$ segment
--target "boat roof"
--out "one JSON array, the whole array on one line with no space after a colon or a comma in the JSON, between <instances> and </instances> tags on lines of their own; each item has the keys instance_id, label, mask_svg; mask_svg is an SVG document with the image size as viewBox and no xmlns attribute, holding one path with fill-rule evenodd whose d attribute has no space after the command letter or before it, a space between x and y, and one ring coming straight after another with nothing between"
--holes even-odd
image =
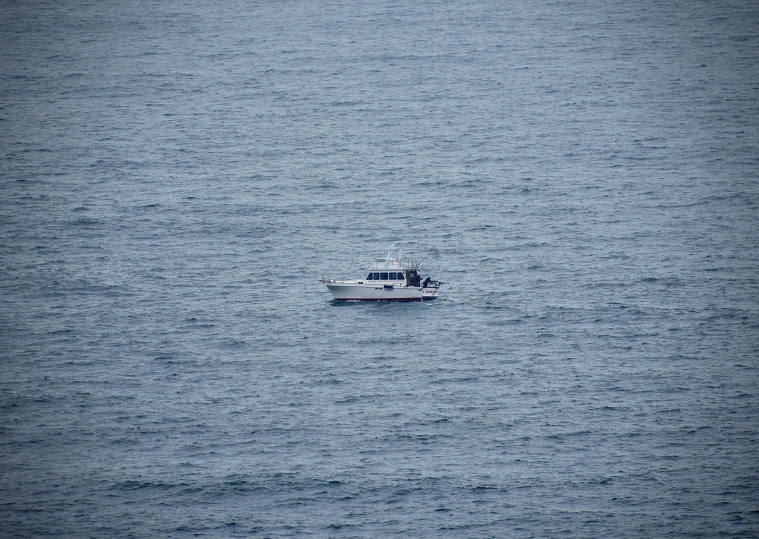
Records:
<instances>
[{"instance_id":1,"label":"boat roof","mask_svg":"<svg viewBox=\"0 0 759 539\"><path fill-rule=\"evenodd\" d=\"M385 257L378 257L370 269L375 270L390 271L418 269L418 266L406 263L400 259Z\"/></svg>"},{"instance_id":2,"label":"boat roof","mask_svg":"<svg viewBox=\"0 0 759 539\"><path fill-rule=\"evenodd\" d=\"M377 257L370 269L374 271L420 270L419 264L413 261L406 261L403 257L403 250L401 246L392 245L385 257Z\"/></svg>"}]
</instances>

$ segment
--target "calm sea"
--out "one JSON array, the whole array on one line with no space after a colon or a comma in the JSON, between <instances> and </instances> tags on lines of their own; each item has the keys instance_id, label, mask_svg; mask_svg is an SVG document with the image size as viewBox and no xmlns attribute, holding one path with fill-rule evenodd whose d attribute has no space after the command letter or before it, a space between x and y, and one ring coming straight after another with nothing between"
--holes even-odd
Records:
<instances>
[{"instance_id":1,"label":"calm sea","mask_svg":"<svg viewBox=\"0 0 759 539\"><path fill-rule=\"evenodd\" d=\"M759 7L752 1L569 0L565 1L147 1L7 0L0 14L0 537L217 537L759 537ZM434 246L441 256L424 261L424 273L445 281L438 301L414 304L334 303L317 276L357 277L394 242L419 260Z\"/></svg>"}]
</instances>

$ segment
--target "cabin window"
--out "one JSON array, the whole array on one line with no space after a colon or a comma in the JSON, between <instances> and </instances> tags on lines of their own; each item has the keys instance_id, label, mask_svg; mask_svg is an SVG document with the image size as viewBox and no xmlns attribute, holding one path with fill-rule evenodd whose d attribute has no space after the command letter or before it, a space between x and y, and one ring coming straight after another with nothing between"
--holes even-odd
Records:
<instances>
[{"instance_id":1,"label":"cabin window","mask_svg":"<svg viewBox=\"0 0 759 539\"><path fill-rule=\"evenodd\" d=\"M373 274L371 272L367 275L366 280L373 280Z\"/></svg>"},{"instance_id":2,"label":"cabin window","mask_svg":"<svg viewBox=\"0 0 759 539\"><path fill-rule=\"evenodd\" d=\"M380 273L378 272L374 272L373 275L373 280L379 280L380 278Z\"/></svg>"},{"instance_id":3,"label":"cabin window","mask_svg":"<svg viewBox=\"0 0 759 539\"><path fill-rule=\"evenodd\" d=\"M395 280L396 278L396 272L390 272L389 275L389 280Z\"/></svg>"},{"instance_id":4,"label":"cabin window","mask_svg":"<svg viewBox=\"0 0 759 539\"><path fill-rule=\"evenodd\" d=\"M381 272L380 276L380 280L388 280L388 273L386 272Z\"/></svg>"}]
</instances>

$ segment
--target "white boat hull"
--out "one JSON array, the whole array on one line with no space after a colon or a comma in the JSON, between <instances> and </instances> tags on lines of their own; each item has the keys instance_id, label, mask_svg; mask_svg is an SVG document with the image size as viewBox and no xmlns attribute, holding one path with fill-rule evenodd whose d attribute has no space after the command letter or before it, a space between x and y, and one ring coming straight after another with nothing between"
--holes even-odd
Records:
<instances>
[{"instance_id":1,"label":"white boat hull","mask_svg":"<svg viewBox=\"0 0 759 539\"><path fill-rule=\"evenodd\" d=\"M387 284L346 282L325 280L324 283L332 294L335 300L344 301L419 301L438 298L438 288L408 287L402 284Z\"/></svg>"}]
</instances>

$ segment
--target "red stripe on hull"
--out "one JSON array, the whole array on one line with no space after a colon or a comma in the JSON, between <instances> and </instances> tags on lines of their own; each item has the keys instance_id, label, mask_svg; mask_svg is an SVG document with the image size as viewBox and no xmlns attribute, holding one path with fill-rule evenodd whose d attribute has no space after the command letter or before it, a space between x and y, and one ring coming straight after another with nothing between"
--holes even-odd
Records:
<instances>
[{"instance_id":1,"label":"red stripe on hull","mask_svg":"<svg viewBox=\"0 0 759 539\"><path fill-rule=\"evenodd\" d=\"M381 299L375 298L333 298L334 301L390 301L419 301L436 299L437 295L432 297L424 298L385 298Z\"/></svg>"}]
</instances>

